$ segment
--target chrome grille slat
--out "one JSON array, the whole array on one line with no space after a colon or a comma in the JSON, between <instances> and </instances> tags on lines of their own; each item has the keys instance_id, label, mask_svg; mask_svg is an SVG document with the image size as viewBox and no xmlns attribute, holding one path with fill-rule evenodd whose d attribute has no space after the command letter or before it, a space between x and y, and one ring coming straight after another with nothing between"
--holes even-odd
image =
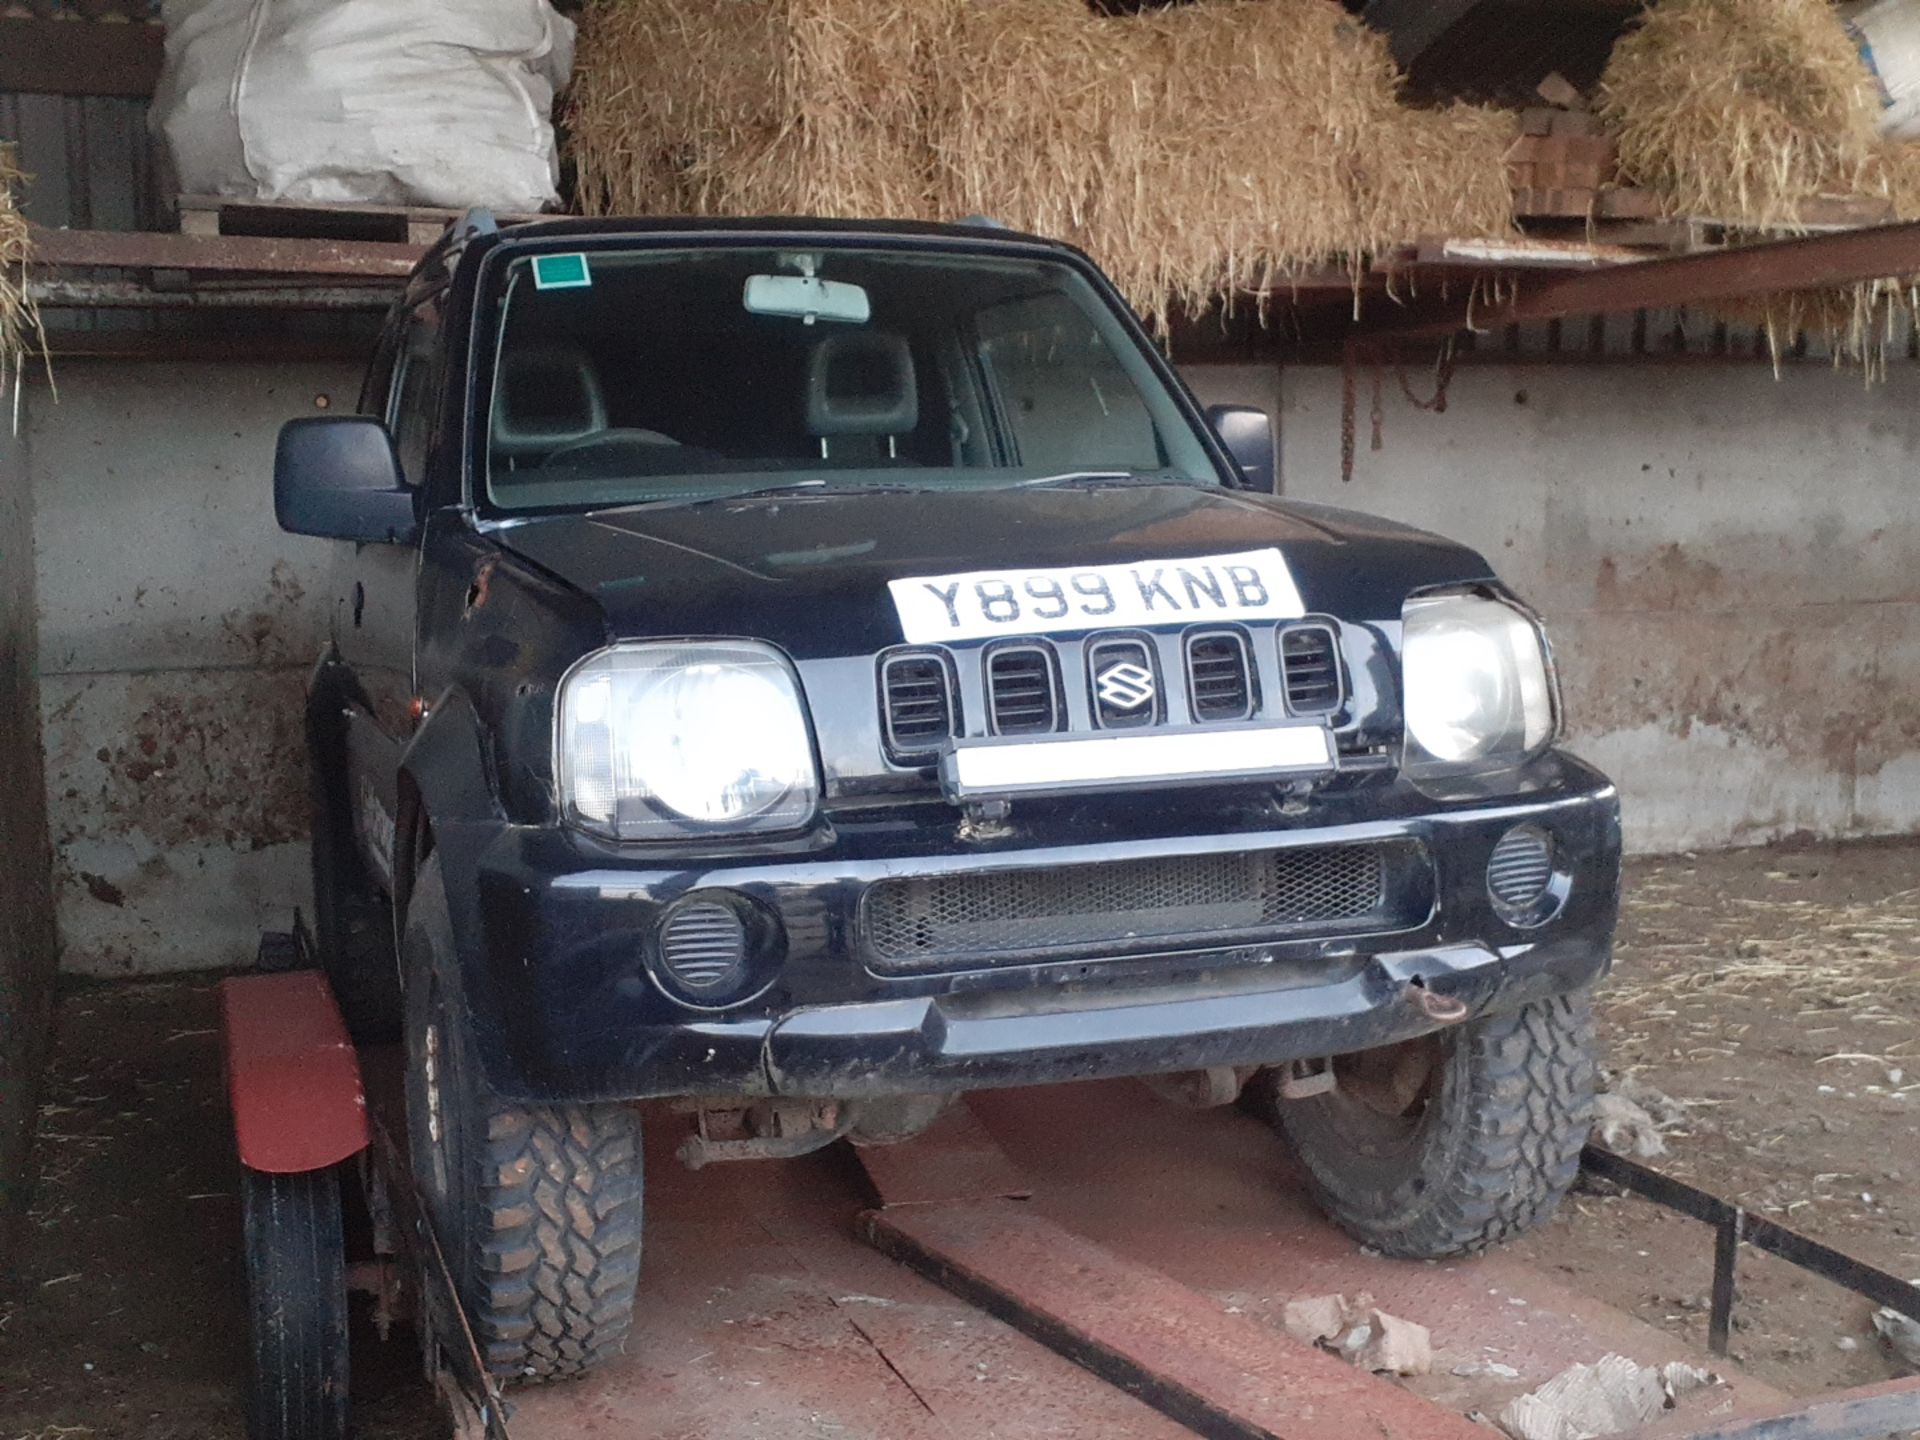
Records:
<instances>
[{"instance_id":1,"label":"chrome grille slat","mask_svg":"<svg viewBox=\"0 0 1920 1440\"><path fill-rule=\"evenodd\" d=\"M923 652L889 656L882 663L882 718L888 747L897 759L927 756L954 734L956 714L951 678L946 662L938 655Z\"/></svg>"},{"instance_id":2,"label":"chrome grille slat","mask_svg":"<svg viewBox=\"0 0 1920 1440\"><path fill-rule=\"evenodd\" d=\"M1288 709L1293 714L1325 714L1337 710L1344 696L1336 642L1332 629L1316 624L1290 627L1281 635L1280 649Z\"/></svg>"},{"instance_id":3,"label":"chrome grille slat","mask_svg":"<svg viewBox=\"0 0 1920 1440\"><path fill-rule=\"evenodd\" d=\"M1036 646L1011 646L990 652L987 659L986 682L989 716L994 733L1002 735L1035 734L1055 731L1059 726L1060 707L1051 652Z\"/></svg>"},{"instance_id":4,"label":"chrome grille slat","mask_svg":"<svg viewBox=\"0 0 1920 1440\"><path fill-rule=\"evenodd\" d=\"M1255 707L1250 658L1244 637L1230 630L1191 635L1186 646L1190 706L1195 719L1206 723L1247 719Z\"/></svg>"}]
</instances>

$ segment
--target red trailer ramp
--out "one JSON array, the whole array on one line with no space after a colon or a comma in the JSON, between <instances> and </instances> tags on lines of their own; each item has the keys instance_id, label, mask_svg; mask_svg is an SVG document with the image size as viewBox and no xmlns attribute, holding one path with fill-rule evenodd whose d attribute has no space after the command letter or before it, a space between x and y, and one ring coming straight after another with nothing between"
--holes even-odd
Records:
<instances>
[{"instance_id":1,"label":"red trailer ramp","mask_svg":"<svg viewBox=\"0 0 1920 1440\"><path fill-rule=\"evenodd\" d=\"M669 1116L662 1112L649 1137L650 1207L642 1302L626 1357L581 1382L509 1391L508 1429L514 1440L626 1440L1074 1440L1191 1440L1189 1431L991 1317L915 1276L857 1241L851 1227L866 1198L855 1166L837 1152L784 1163L715 1166L690 1175L673 1158ZM462 1437L482 1434L476 1415L467 1415Z\"/></svg>"},{"instance_id":2,"label":"red trailer ramp","mask_svg":"<svg viewBox=\"0 0 1920 1440\"><path fill-rule=\"evenodd\" d=\"M1185 1112L1154 1104L1134 1085L1119 1083L978 1096L916 1142L859 1153L866 1175L841 1150L781 1164L724 1165L689 1174L671 1159L672 1117L660 1112L652 1124L649 1239L639 1321L626 1358L579 1384L510 1391L509 1431L515 1440L572 1440L572 1436L757 1437L1058 1437L1062 1440L1208 1436L1450 1440L1489 1433L1465 1418L1576 1363L1619 1352L1640 1360L1703 1359L1660 1331L1566 1291L1531 1268L1503 1256L1440 1266L1369 1258L1316 1215L1266 1128L1237 1111ZM1286 1299L1334 1290L1372 1292L1383 1307L1434 1328L1439 1374L1405 1384L1365 1374L1286 1337L1277 1321ZM1743 1378L1697 1403L1698 1423L1786 1398ZM1512 1365L1521 1379L1447 1373L1465 1356ZM858 1243L867 1235L909 1269Z\"/></svg>"}]
</instances>

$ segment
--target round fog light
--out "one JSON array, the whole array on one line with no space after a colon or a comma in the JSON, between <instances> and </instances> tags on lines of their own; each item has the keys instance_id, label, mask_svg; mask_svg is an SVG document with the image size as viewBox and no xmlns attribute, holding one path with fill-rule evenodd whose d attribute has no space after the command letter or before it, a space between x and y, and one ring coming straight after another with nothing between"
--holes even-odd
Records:
<instances>
[{"instance_id":1,"label":"round fog light","mask_svg":"<svg viewBox=\"0 0 1920 1440\"><path fill-rule=\"evenodd\" d=\"M722 1001L741 985L746 973L749 947L747 924L737 907L714 899L689 897L668 907L658 932L660 961L664 978L695 1003Z\"/></svg>"},{"instance_id":2,"label":"round fog light","mask_svg":"<svg viewBox=\"0 0 1920 1440\"><path fill-rule=\"evenodd\" d=\"M1568 885L1557 869L1553 836L1537 825L1523 824L1508 831L1494 848L1487 867L1487 886L1493 908L1503 921L1517 928L1535 928L1554 918L1565 901Z\"/></svg>"}]
</instances>

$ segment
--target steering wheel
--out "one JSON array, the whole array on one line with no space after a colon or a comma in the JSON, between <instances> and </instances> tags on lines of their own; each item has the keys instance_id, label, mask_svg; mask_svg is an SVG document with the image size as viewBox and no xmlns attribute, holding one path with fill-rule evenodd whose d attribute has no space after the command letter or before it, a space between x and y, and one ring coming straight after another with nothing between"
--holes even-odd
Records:
<instances>
[{"instance_id":1,"label":"steering wheel","mask_svg":"<svg viewBox=\"0 0 1920 1440\"><path fill-rule=\"evenodd\" d=\"M660 432L641 428L610 428L567 443L549 452L542 463L543 467L553 465L557 462L580 464L585 457L603 454L609 457L627 454L639 449L654 452L667 447L680 447L680 442Z\"/></svg>"}]
</instances>

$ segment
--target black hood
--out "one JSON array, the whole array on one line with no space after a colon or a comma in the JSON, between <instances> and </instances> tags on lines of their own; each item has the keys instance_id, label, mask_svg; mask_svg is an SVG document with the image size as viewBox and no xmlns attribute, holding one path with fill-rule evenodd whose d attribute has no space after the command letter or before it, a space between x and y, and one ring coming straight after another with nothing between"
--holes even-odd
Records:
<instances>
[{"instance_id":1,"label":"black hood","mask_svg":"<svg viewBox=\"0 0 1920 1440\"><path fill-rule=\"evenodd\" d=\"M886 583L898 578L997 568L1034 569L1181 559L1275 546L1284 554L1308 611L1360 622L1398 621L1406 594L1422 588L1492 578L1488 565L1472 551L1427 533L1359 514L1215 488L1158 485L1084 489L1010 489L793 495L533 518L497 526L494 540L597 600L617 638L723 635L768 639L801 660L875 653L903 639Z\"/></svg>"}]
</instances>

